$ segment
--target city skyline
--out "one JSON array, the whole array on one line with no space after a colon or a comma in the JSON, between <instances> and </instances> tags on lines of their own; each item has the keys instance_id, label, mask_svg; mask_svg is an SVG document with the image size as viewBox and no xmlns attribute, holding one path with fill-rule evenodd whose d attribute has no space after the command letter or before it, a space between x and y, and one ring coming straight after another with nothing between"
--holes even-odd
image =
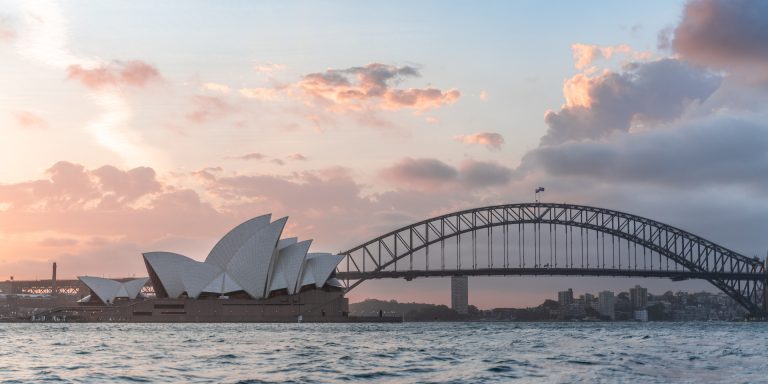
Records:
<instances>
[{"instance_id":1,"label":"city skyline","mask_svg":"<svg viewBox=\"0 0 768 384\"><path fill-rule=\"evenodd\" d=\"M685 229L748 256L765 257L768 209L768 120L765 116L767 37L751 14L765 15L765 6L757 2L661 1L638 3L595 2L586 4L525 2L484 4L423 2L407 7L342 2L330 3L165 3L148 12L144 6L110 2L95 4L0 1L0 54L5 70L0 73L0 128L7 139L0 146L0 231L0 280L47 277L50 262L58 262L62 278L87 274L112 277L144 275L141 253L167 249L199 260L231 226L268 211L291 219L285 234L314 240L313 251L337 252L413 222L457 210L494 204L533 201L535 188L545 186L541 200L592 205L633 213ZM555 289L608 290L639 283L656 291L716 289L705 282L594 278L496 277L470 280L469 302L483 308L535 304ZM418 279L405 284L369 281L349 293L352 301L374 298L450 303L450 279Z\"/></svg>"}]
</instances>

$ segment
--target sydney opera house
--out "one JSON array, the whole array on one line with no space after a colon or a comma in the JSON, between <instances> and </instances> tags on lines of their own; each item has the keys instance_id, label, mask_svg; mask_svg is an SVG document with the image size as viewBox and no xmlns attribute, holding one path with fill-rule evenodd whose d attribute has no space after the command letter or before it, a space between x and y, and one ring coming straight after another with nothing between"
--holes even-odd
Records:
<instances>
[{"instance_id":1,"label":"sydney opera house","mask_svg":"<svg viewBox=\"0 0 768 384\"><path fill-rule=\"evenodd\" d=\"M79 305L73 308L71 315L83 321L192 322L343 321L349 309L340 282L332 276L342 256L326 253L309 253L311 240L300 241L296 238L280 238L288 217L271 222L271 215L263 215L244 222L227 233L212 249L205 260L201 262L180 254L169 252L147 252L142 255L149 277L123 281L86 276L78 278L90 289L90 294L79 301ZM155 292L155 297L146 297L140 292L149 281Z\"/></svg>"}]
</instances>

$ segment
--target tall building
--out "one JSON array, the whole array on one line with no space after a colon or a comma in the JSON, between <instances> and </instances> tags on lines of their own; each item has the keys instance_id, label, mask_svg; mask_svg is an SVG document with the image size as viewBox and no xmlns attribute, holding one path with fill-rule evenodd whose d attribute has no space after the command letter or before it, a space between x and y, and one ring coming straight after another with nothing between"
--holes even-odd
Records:
<instances>
[{"instance_id":1,"label":"tall building","mask_svg":"<svg viewBox=\"0 0 768 384\"><path fill-rule=\"evenodd\" d=\"M598 294L599 308L599 313L603 316L608 316L611 320L615 320L615 299L613 291L603 291Z\"/></svg>"},{"instance_id":2,"label":"tall building","mask_svg":"<svg viewBox=\"0 0 768 384\"><path fill-rule=\"evenodd\" d=\"M633 310L639 310L647 308L647 288L640 287L638 284L634 288L630 288L630 299Z\"/></svg>"},{"instance_id":3,"label":"tall building","mask_svg":"<svg viewBox=\"0 0 768 384\"><path fill-rule=\"evenodd\" d=\"M573 303L573 290L569 288L567 291L562 291L558 292L558 302L561 309L564 308L568 308L566 307Z\"/></svg>"},{"instance_id":4,"label":"tall building","mask_svg":"<svg viewBox=\"0 0 768 384\"><path fill-rule=\"evenodd\" d=\"M468 314L468 276L453 276L451 279L451 308L460 314Z\"/></svg>"}]
</instances>

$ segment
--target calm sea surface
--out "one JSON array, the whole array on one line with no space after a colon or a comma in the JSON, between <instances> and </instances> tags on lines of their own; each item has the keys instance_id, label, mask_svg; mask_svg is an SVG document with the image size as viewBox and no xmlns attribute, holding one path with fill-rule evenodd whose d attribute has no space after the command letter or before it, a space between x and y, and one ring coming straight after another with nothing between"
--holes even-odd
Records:
<instances>
[{"instance_id":1,"label":"calm sea surface","mask_svg":"<svg viewBox=\"0 0 768 384\"><path fill-rule=\"evenodd\" d=\"M768 324L762 323L615 323L406 323L402 324L11 324L0 324L0 382L82 382L97 383L120 382L387 382L398 383L457 382L554 382L658 383L679 382L702 383L768 383Z\"/></svg>"}]
</instances>

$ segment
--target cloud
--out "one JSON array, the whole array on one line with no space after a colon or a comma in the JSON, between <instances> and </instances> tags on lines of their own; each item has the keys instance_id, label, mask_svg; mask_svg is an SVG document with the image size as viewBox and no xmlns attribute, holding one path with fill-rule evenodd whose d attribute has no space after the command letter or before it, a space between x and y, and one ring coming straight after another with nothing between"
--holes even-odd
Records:
<instances>
[{"instance_id":1,"label":"cloud","mask_svg":"<svg viewBox=\"0 0 768 384\"><path fill-rule=\"evenodd\" d=\"M397 185L399 189L414 189L431 190L449 188L457 188L462 190L483 188L504 185L510 182L515 174L513 170L497 163L471 160L466 160L457 168L434 158L404 158L391 166L383 169L380 173L384 178Z\"/></svg>"},{"instance_id":2,"label":"cloud","mask_svg":"<svg viewBox=\"0 0 768 384\"><path fill-rule=\"evenodd\" d=\"M211 82L206 83L202 84L202 87L207 90L214 92L226 94L230 92L230 87L224 84L222 84Z\"/></svg>"},{"instance_id":3,"label":"cloud","mask_svg":"<svg viewBox=\"0 0 768 384\"><path fill-rule=\"evenodd\" d=\"M192 122L199 124L221 119L236 113L239 109L237 107L221 98L216 96L194 95L192 99L192 102L194 109L186 115L186 119Z\"/></svg>"},{"instance_id":4,"label":"cloud","mask_svg":"<svg viewBox=\"0 0 768 384\"><path fill-rule=\"evenodd\" d=\"M505 141L502 135L498 133L486 132L481 132L468 135L460 135L454 136L454 139L465 144L475 145L475 144L484 146L490 150L500 150Z\"/></svg>"},{"instance_id":5,"label":"cloud","mask_svg":"<svg viewBox=\"0 0 768 384\"><path fill-rule=\"evenodd\" d=\"M89 171L81 165L63 161L56 163L46 171L48 179L16 184L0 185L0 201L10 205L9 211L16 212L20 211L55 210L87 210L95 208L113 208L136 202L143 197L161 192L162 187L151 168L139 167L124 171L112 166L105 166Z\"/></svg>"},{"instance_id":6,"label":"cloud","mask_svg":"<svg viewBox=\"0 0 768 384\"><path fill-rule=\"evenodd\" d=\"M124 62L118 61L114 61L110 63L97 66L98 67L88 68L78 64L71 65L67 67L67 72L68 78L79 81L91 89L99 89L105 87L118 87L123 86L142 87L149 83L160 79L160 73L152 66L140 61L130 61Z\"/></svg>"},{"instance_id":7,"label":"cloud","mask_svg":"<svg viewBox=\"0 0 768 384\"><path fill-rule=\"evenodd\" d=\"M487 91L484 90L480 92L478 98L481 99L479 100L484 102L487 101L489 99L489 95Z\"/></svg>"},{"instance_id":8,"label":"cloud","mask_svg":"<svg viewBox=\"0 0 768 384\"><path fill-rule=\"evenodd\" d=\"M603 183L635 183L688 189L701 186L722 187L729 185L754 187L768 193L768 180L763 176L768 174L768 125L763 118L714 117L701 121L687 122L680 126L614 137L607 141L570 142L556 146L545 146L528 153L523 161L524 167L530 170L539 170L556 177L587 178Z\"/></svg>"},{"instance_id":9,"label":"cloud","mask_svg":"<svg viewBox=\"0 0 768 384\"><path fill-rule=\"evenodd\" d=\"M110 62L97 58L77 54L70 49L68 21L58 2L40 1L22 3L20 21L25 27L22 33L17 36L15 44L19 53L29 60L65 72L69 78L84 83L91 91L88 95L99 108L98 115L86 124L87 131L91 133L96 141L123 158L127 164L135 164L147 161L149 157L146 147L136 141L137 135L131 135L126 132L132 111L126 95L122 91L123 86L141 87L152 81L159 80L160 76L156 69L140 61L116 61Z\"/></svg>"},{"instance_id":10,"label":"cloud","mask_svg":"<svg viewBox=\"0 0 768 384\"><path fill-rule=\"evenodd\" d=\"M20 110L11 112L17 123L21 127L25 128L44 129L48 127L48 122L41 117L31 112L27 111L22 111Z\"/></svg>"},{"instance_id":11,"label":"cloud","mask_svg":"<svg viewBox=\"0 0 768 384\"><path fill-rule=\"evenodd\" d=\"M0 14L0 42L8 42L12 41L16 39L17 35L16 31L13 25L13 20L7 15Z\"/></svg>"},{"instance_id":12,"label":"cloud","mask_svg":"<svg viewBox=\"0 0 768 384\"><path fill-rule=\"evenodd\" d=\"M437 159L425 158L404 158L393 165L383 170L381 175L393 182L407 186L415 186L421 188L429 188L438 187L446 183L454 181L458 175L458 171L453 167Z\"/></svg>"},{"instance_id":13,"label":"cloud","mask_svg":"<svg viewBox=\"0 0 768 384\"><path fill-rule=\"evenodd\" d=\"M352 110L374 109L393 110L409 109L419 111L437 108L457 101L461 95L458 90L452 89L444 91L434 88L413 88L399 89L394 86L407 79L421 76L416 68L408 66L399 67L377 63L373 63L362 67L353 67L345 69L330 69L324 72L308 74L301 79L295 86L304 97L329 109L338 112Z\"/></svg>"},{"instance_id":14,"label":"cloud","mask_svg":"<svg viewBox=\"0 0 768 384\"><path fill-rule=\"evenodd\" d=\"M565 104L560 111L546 111L545 121L549 127L547 134L541 139L543 144L558 144L569 140L594 139L605 137L616 132L628 132L633 126L665 123L679 118L692 104L705 100L720 86L721 78L703 69L697 68L675 59L662 59L656 61L626 64L620 72L606 71L594 77L578 74L566 81L564 88Z\"/></svg>"},{"instance_id":15,"label":"cloud","mask_svg":"<svg viewBox=\"0 0 768 384\"><path fill-rule=\"evenodd\" d=\"M266 63L259 63L254 65L254 70L258 73L270 73L283 70L287 68L287 65L283 64L277 64L268 62Z\"/></svg>"},{"instance_id":16,"label":"cloud","mask_svg":"<svg viewBox=\"0 0 768 384\"><path fill-rule=\"evenodd\" d=\"M288 159L296 161L307 161L308 159L308 158L300 153L295 153L288 156Z\"/></svg>"},{"instance_id":17,"label":"cloud","mask_svg":"<svg viewBox=\"0 0 768 384\"><path fill-rule=\"evenodd\" d=\"M459 172L462 183L467 186L476 187L485 187L506 185L512 180L513 174L513 170L505 166L492 162L485 162L469 160L463 162L459 168Z\"/></svg>"},{"instance_id":18,"label":"cloud","mask_svg":"<svg viewBox=\"0 0 768 384\"><path fill-rule=\"evenodd\" d=\"M242 96L247 98L256 99L264 101L273 101L278 100L281 96L281 90L273 88L265 88L243 88L239 91Z\"/></svg>"},{"instance_id":19,"label":"cloud","mask_svg":"<svg viewBox=\"0 0 768 384\"><path fill-rule=\"evenodd\" d=\"M716 68L766 72L766 61L768 61L768 3L760 0L731 0L727 1L705 0L693 0L686 4L681 21L674 30L670 46L686 60Z\"/></svg>"},{"instance_id":20,"label":"cloud","mask_svg":"<svg viewBox=\"0 0 768 384\"><path fill-rule=\"evenodd\" d=\"M260 153L252 152L254 153L249 153L244 155L231 157L227 157L230 159L249 160L262 160L266 158L266 156Z\"/></svg>"},{"instance_id":21,"label":"cloud","mask_svg":"<svg viewBox=\"0 0 768 384\"><path fill-rule=\"evenodd\" d=\"M70 238L45 238L38 243L39 244L46 247L64 247L77 245L80 242L76 239Z\"/></svg>"},{"instance_id":22,"label":"cloud","mask_svg":"<svg viewBox=\"0 0 768 384\"><path fill-rule=\"evenodd\" d=\"M70 271L90 270L90 262L105 267L100 273L128 274L122 262L111 265L109 261L132 260L133 272L142 273L142 267L137 249L144 250L171 234L181 237L206 239L220 233L237 221L238 214L220 214L209 204L202 201L196 192L161 182L151 168L142 167L123 169L108 165L91 170L79 164L62 161L50 167L43 178L11 184L0 184L0 205L7 207L0 211L0 231L5 237L0 246L0 264L5 271L47 260L59 258ZM80 254L87 254L89 258L79 259ZM99 248L110 252L98 253ZM66 250L58 249L66 245Z\"/></svg>"},{"instance_id":23,"label":"cloud","mask_svg":"<svg viewBox=\"0 0 768 384\"><path fill-rule=\"evenodd\" d=\"M631 47L626 44L622 44L614 46L602 46L576 43L571 45L576 69L581 70L591 66L597 59L611 59L617 53L628 54L633 52Z\"/></svg>"}]
</instances>

